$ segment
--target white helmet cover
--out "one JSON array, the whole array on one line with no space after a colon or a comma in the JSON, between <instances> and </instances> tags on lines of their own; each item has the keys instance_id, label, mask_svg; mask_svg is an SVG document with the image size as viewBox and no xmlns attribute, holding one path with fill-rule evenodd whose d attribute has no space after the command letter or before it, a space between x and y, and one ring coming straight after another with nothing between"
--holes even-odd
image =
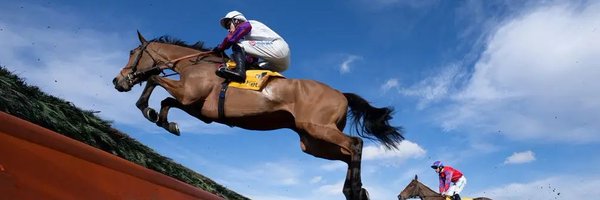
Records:
<instances>
[{"instance_id":1,"label":"white helmet cover","mask_svg":"<svg viewBox=\"0 0 600 200\"><path fill-rule=\"evenodd\" d=\"M237 11L231 11L226 14L225 17L221 18L220 23L223 28L228 29L226 22L232 19L237 19L243 21L247 21L247 20L241 12Z\"/></svg>"}]
</instances>

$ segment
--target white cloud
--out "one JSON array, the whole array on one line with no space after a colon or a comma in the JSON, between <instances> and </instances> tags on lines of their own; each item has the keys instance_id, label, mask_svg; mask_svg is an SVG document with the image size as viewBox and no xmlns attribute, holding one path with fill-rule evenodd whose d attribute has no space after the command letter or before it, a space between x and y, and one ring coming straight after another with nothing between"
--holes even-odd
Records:
<instances>
[{"instance_id":1,"label":"white cloud","mask_svg":"<svg viewBox=\"0 0 600 200\"><path fill-rule=\"evenodd\" d=\"M298 167L293 167L289 164L284 162L274 163L268 162L270 163L265 163L249 172L251 174L262 181L269 180L276 181L272 183L275 185L294 185L299 183L299 179L298 175L300 170L296 168ZM264 179L269 176L271 178Z\"/></svg>"},{"instance_id":2,"label":"white cloud","mask_svg":"<svg viewBox=\"0 0 600 200\"><path fill-rule=\"evenodd\" d=\"M335 165L328 165L332 168L343 167L342 172L334 172L328 171L322 167L316 169L326 170L325 173L312 175L315 171L309 170L313 168L305 163L301 164L294 161L275 161L268 164L261 164L253 166L246 166L240 169L234 169L230 166L224 166L224 174L227 174L226 181L218 181L253 199L313 199L317 200L340 199L344 199L342 191L344 180L346 167L345 163L339 162ZM406 171L402 170L395 175L387 176L384 178L379 177L384 169L376 169L380 173L366 173L365 170L369 170L375 165L369 164L364 164L362 173L363 187L367 189L371 195L371 199L389 199L394 197L398 194L399 185L405 185L416 174L422 174L421 169L414 169ZM297 179L297 184L291 185L283 185L279 181L287 178ZM296 174L279 173L283 169ZM401 181L394 177L406 177L406 179ZM250 186L246 187L246 183L254 183ZM270 191L266 195L264 191Z\"/></svg>"},{"instance_id":3,"label":"white cloud","mask_svg":"<svg viewBox=\"0 0 600 200\"><path fill-rule=\"evenodd\" d=\"M270 174L256 174L254 168L249 170L245 169L230 176L242 176L246 178L240 182L240 179L229 179L229 182L244 183L252 183L250 187L235 188L235 191L239 192L253 199L290 199L288 200L303 199L325 200L334 199L344 199L344 196L342 192L344 182L344 178L337 179L332 182L325 177L321 176L315 176L311 178L303 180L293 185L284 185L279 183L275 183L274 180L277 180L281 177L277 177ZM291 170L299 170L298 177L302 177L308 174L303 172L298 167L291 166ZM288 163L280 167L286 167L290 166ZM265 169L265 171L269 171L273 168Z\"/></svg>"},{"instance_id":4,"label":"white cloud","mask_svg":"<svg viewBox=\"0 0 600 200\"><path fill-rule=\"evenodd\" d=\"M339 161L333 161L335 162L330 162L321 166L320 168L323 170L328 171L345 171L347 168L347 164L343 162Z\"/></svg>"},{"instance_id":5,"label":"white cloud","mask_svg":"<svg viewBox=\"0 0 600 200\"><path fill-rule=\"evenodd\" d=\"M597 36L600 32L600 26L597 21L600 17L600 2L587 2L586 6L574 6L562 4L537 8L521 16L508 20L500 26L487 42L486 48L475 65L473 73L463 90L451 95L454 102L443 111L444 115L439 120L445 130L461 129L476 133L495 133L501 130L503 134L509 138L521 140L538 139L545 141L584 143L600 141L600 135L596 133L600 128L600 103L600 71L598 67L600 63L600 41Z\"/></svg>"},{"instance_id":6,"label":"white cloud","mask_svg":"<svg viewBox=\"0 0 600 200\"><path fill-rule=\"evenodd\" d=\"M400 93L406 96L411 96L419 98L419 102L417 106L418 109L422 109L426 107L431 103L434 103L444 99L448 98L450 92L452 88L452 85L462 78L463 78L465 74L460 65L456 64L453 64L441 69L441 70L437 75L427 78L412 86L408 88L401 88Z\"/></svg>"},{"instance_id":7,"label":"white cloud","mask_svg":"<svg viewBox=\"0 0 600 200\"><path fill-rule=\"evenodd\" d=\"M381 89L385 92L389 91L391 89L396 88L396 90L399 86L399 84L398 80L393 78L394 79L390 79L385 82L381 87Z\"/></svg>"},{"instance_id":8,"label":"white cloud","mask_svg":"<svg viewBox=\"0 0 600 200\"><path fill-rule=\"evenodd\" d=\"M494 199L593 199L598 196L600 196L600 190L596 189L600 182L600 177L584 177L562 176L560 177L555 177L524 183L512 183L478 192L476 196L485 196Z\"/></svg>"},{"instance_id":9,"label":"white cloud","mask_svg":"<svg viewBox=\"0 0 600 200\"><path fill-rule=\"evenodd\" d=\"M344 60L340 66L340 73L344 74L345 73L349 73L351 69L350 70L351 66L349 65L357 60L362 59L362 57L354 55L348 55Z\"/></svg>"},{"instance_id":10,"label":"white cloud","mask_svg":"<svg viewBox=\"0 0 600 200\"><path fill-rule=\"evenodd\" d=\"M314 184L318 183L323 179L322 176L315 176L317 177L313 177L309 182L309 183Z\"/></svg>"},{"instance_id":11,"label":"white cloud","mask_svg":"<svg viewBox=\"0 0 600 200\"><path fill-rule=\"evenodd\" d=\"M421 157L425 155L426 151L417 144L404 139L399 145L397 150L388 150L381 146L365 146L363 149L363 161L371 161L375 160L380 161L388 161L386 163L399 163L405 160L413 158L417 158Z\"/></svg>"},{"instance_id":12,"label":"white cloud","mask_svg":"<svg viewBox=\"0 0 600 200\"><path fill-rule=\"evenodd\" d=\"M330 184L322 185L317 189L318 193L331 196L340 195L341 192L344 184L344 181L340 181L333 184Z\"/></svg>"},{"instance_id":13,"label":"white cloud","mask_svg":"<svg viewBox=\"0 0 600 200\"><path fill-rule=\"evenodd\" d=\"M231 167L223 169L227 173L224 173L227 177L228 182L249 183L261 183L256 186L267 186L271 187L280 186L292 186L297 185L301 182L308 182L307 180L303 180L300 175L303 174L303 170L299 168L297 163L289 161L274 161L272 162L267 162L258 164L254 166L248 166L241 168L237 168Z\"/></svg>"},{"instance_id":14,"label":"white cloud","mask_svg":"<svg viewBox=\"0 0 600 200\"><path fill-rule=\"evenodd\" d=\"M505 159L504 164L520 164L532 162L536 160L535 155L532 151L525 151L523 152L516 152L514 153L510 156Z\"/></svg>"}]
</instances>

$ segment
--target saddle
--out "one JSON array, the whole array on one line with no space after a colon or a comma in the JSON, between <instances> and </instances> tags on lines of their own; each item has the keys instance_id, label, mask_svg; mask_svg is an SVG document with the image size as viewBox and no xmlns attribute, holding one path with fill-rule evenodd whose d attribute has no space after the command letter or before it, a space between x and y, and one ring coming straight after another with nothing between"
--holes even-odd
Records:
<instances>
[{"instance_id":1,"label":"saddle","mask_svg":"<svg viewBox=\"0 0 600 200\"><path fill-rule=\"evenodd\" d=\"M220 120L226 120L225 111L225 95L229 87L231 87L250 90L259 91L269 82L270 78L285 78L282 74L273 71L262 69L257 69L258 67L251 66L250 69L246 70L246 79L243 83L239 82L235 82L227 80L222 83L221 89L219 93L218 104L218 115ZM224 64L228 67L235 66L235 62L230 60Z\"/></svg>"},{"instance_id":2,"label":"saddle","mask_svg":"<svg viewBox=\"0 0 600 200\"><path fill-rule=\"evenodd\" d=\"M230 82L228 85L235 88L254 90L258 91L262 89L268 82L272 77L285 78L282 74L268 70L258 69L252 69L246 71L246 79L244 83L236 82Z\"/></svg>"},{"instance_id":3,"label":"saddle","mask_svg":"<svg viewBox=\"0 0 600 200\"><path fill-rule=\"evenodd\" d=\"M258 91L262 89L272 77L275 78L275 77L280 78L285 78L281 73L268 70L261 68L258 63L247 63L249 69L245 71L246 75L246 79L243 83L239 82L229 82L227 86L231 87L243 89L254 90ZM233 60L229 60L225 64L229 69L237 67Z\"/></svg>"}]
</instances>

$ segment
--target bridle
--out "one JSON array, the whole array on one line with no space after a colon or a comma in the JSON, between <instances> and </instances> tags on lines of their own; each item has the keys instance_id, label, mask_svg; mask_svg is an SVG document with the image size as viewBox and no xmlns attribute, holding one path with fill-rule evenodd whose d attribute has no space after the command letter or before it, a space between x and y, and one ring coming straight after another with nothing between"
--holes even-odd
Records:
<instances>
[{"instance_id":1,"label":"bridle","mask_svg":"<svg viewBox=\"0 0 600 200\"><path fill-rule=\"evenodd\" d=\"M138 48L140 49L140 51L136 57L132 65L125 67L125 69L130 68L131 72L126 75L122 74L130 85L132 85L134 80L139 77L149 73L150 70L146 70L138 72L137 68L142 57L144 53L147 53L153 61L153 67L150 68L153 69L156 64L156 60L147 50L147 46L150 44L147 42L141 44Z\"/></svg>"},{"instance_id":2,"label":"bridle","mask_svg":"<svg viewBox=\"0 0 600 200\"><path fill-rule=\"evenodd\" d=\"M177 74L177 72L167 75L162 70L169 69L174 69L177 62L187 58L198 57L196 60L199 60L200 56L206 55L214 52L211 51L201 52L192 54L180 57L172 60L168 60L157 54L151 49L147 48L150 42L145 42L139 46L140 52L136 57L132 65L130 65L124 69L130 68L131 70L125 77L126 80L131 86L136 78L149 76L150 75L156 75L162 73L165 77ZM138 71L138 66L141 59L145 52L151 58L153 62L152 67L142 70ZM156 55L160 59L155 58ZM154 52L155 56L153 56Z\"/></svg>"}]
</instances>

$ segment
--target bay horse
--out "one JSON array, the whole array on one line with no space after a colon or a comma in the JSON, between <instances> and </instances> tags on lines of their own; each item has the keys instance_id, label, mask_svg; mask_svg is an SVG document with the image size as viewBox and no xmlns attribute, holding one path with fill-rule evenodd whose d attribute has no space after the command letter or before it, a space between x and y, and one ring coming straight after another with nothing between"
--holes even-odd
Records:
<instances>
[{"instance_id":1,"label":"bay horse","mask_svg":"<svg viewBox=\"0 0 600 200\"><path fill-rule=\"evenodd\" d=\"M223 105L224 111L219 108L219 95L225 80L215 74L216 68L224 61L222 57L202 47L200 43L193 45L164 36L148 41L138 32L138 38L141 44L130 52L128 62L113 80L114 88L121 92L130 91L133 85L147 82L136 104L145 118L172 133L179 136L179 128L175 122L169 122L167 116L170 108L177 108L206 123L216 122L249 130L271 130L285 128L295 131L300 136L300 147L304 152L319 158L342 161L348 164L347 176L342 190L347 200L368 199L367 191L362 186L360 171L363 141L360 137L350 136L343 133L348 114L352 117L353 125L359 136L377 141L389 149L394 148L404 139L401 127L390 126L392 107L377 108L372 106L364 99L356 94L340 92L322 83L311 80L272 78L262 90L258 91L230 88L223 94L226 100ZM159 113L148 106L148 99L156 86L161 86L172 96L162 100ZM165 69L170 69L179 74L179 80L169 79L159 75Z\"/></svg>"},{"instance_id":2,"label":"bay horse","mask_svg":"<svg viewBox=\"0 0 600 200\"><path fill-rule=\"evenodd\" d=\"M419 183L418 178L416 174L415 177L401 192L398 196L398 200L404 200L414 198L418 198L422 200L450 200L450 198L445 198L441 195L420 182ZM461 200L492 200L490 199L485 197L471 198L461 197Z\"/></svg>"}]
</instances>

